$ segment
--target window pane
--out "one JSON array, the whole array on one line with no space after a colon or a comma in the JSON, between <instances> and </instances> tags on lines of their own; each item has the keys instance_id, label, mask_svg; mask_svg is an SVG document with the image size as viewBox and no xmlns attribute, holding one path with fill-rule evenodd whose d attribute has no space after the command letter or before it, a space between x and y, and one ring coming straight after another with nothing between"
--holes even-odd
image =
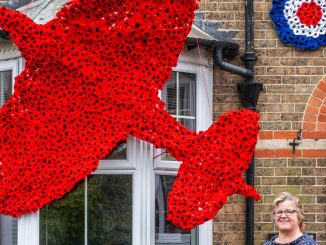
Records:
<instances>
[{"instance_id":1,"label":"window pane","mask_svg":"<svg viewBox=\"0 0 326 245\"><path fill-rule=\"evenodd\" d=\"M121 141L112 152L106 155L102 160L114 160L127 159L127 142L125 141Z\"/></svg>"},{"instance_id":2,"label":"window pane","mask_svg":"<svg viewBox=\"0 0 326 245\"><path fill-rule=\"evenodd\" d=\"M10 96L12 93L12 71L10 70L6 71L1 71L0 74L0 106L2 106L8 99L9 101Z\"/></svg>"},{"instance_id":3,"label":"window pane","mask_svg":"<svg viewBox=\"0 0 326 245\"><path fill-rule=\"evenodd\" d=\"M177 113L177 84L176 79L177 73L175 72L173 72L170 78L170 79L165 85L162 91L161 96L162 100L166 103L166 105L165 109L172 115L176 115Z\"/></svg>"},{"instance_id":4,"label":"window pane","mask_svg":"<svg viewBox=\"0 0 326 245\"><path fill-rule=\"evenodd\" d=\"M17 223L17 219L9 216L0 215L0 245L17 245L17 230L18 226Z\"/></svg>"},{"instance_id":5,"label":"window pane","mask_svg":"<svg viewBox=\"0 0 326 245\"><path fill-rule=\"evenodd\" d=\"M195 244L196 237L192 236L191 231L185 231L174 226L171 222L166 220L168 200L168 193L171 191L173 183L177 176L170 176L156 175L155 178L155 244L160 245L164 245L168 244L170 245L175 244L190 245Z\"/></svg>"},{"instance_id":6,"label":"window pane","mask_svg":"<svg viewBox=\"0 0 326 245\"><path fill-rule=\"evenodd\" d=\"M85 198L85 183L80 184L77 188L62 199L55 201L40 211L40 245L81 245L85 244L85 234L87 234L88 245L127 245L132 244L132 175L92 175L87 182L87 194ZM85 233L85 220L87 221L87 229ZM87 209L84 208L87 202ZM87 219L85 218L87 212Z\"/></svg>"},{"instance_id":7,"label":"window pane","mask_svg":"<svg viewBox=\"0 0 326 245\"><path fill-rule=\"evenodd\" d=\"M178 102L179 108L179 115L190 116L195 116L196 112L195 110L196 94L196 74L188 73L181 73L180 71L179 76L179 104Z\"/></svg>"},{"instance_id":8,"label":"window pane","mask_svg":"<svg viewBox=\"0 0 326 245\"><path fill-rule=\"evenodd\" d=\"M132 245L132 175L93 175L88 182L88 245Z\"/></svg>"},{"instance_id":9,"label":"window pane","mask_svg":"<svg viewBox=\"0 0 326 245\"><path fill-rule=\"evenodd\" d=\"M187 128L191 130L194 130L195 132L196 128L196 120L194 119L189 119L179 118L179 121Z\"/></svg>"},{"instance_id":10,"label":"window pane","mask_svg":"<svg viewBox=\"0 0 326 245\"><path fill-rule=\"evenodd\" d=\"M84 217L85 191L84 182L77 187L77 188L62 199L55 201L51 204L40 210L40 245L63 245L61 244L69 245L84 244Z\"/></svg>"}]
</instances>

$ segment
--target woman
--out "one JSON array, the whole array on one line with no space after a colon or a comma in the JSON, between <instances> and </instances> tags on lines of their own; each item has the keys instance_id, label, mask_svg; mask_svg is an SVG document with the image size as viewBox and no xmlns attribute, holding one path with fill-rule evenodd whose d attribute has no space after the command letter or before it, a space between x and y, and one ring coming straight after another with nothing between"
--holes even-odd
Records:
<instances>
[{"instance_id":1,"label":"woman","mask_svg":"<svg viewBox=\"0 0 326 245\"><path fill-rule=\"evenodd\" d=\"M264 245L277 245L281 244L285 245L319 245L311 237L306 234L303 234L304 226L303 222L304 218L303 212L298 198L291 194L287 192L282 192L273 202L273 220L278 230L279 234L275 236L269 241L264 243Z\"/></svg>"}]
</instances>

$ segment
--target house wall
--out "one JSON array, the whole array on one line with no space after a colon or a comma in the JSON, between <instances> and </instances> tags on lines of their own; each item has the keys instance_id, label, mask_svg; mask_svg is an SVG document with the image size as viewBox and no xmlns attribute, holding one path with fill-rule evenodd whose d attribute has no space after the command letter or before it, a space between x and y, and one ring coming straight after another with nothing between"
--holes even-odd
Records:
<instances>
[{"instance_id":1,"label":"house wall","mask_svg":"<svg viewBox=\"0 0 326 245\"><path fill-rule=\"evenodd\" d=\"M262 244L268 237L268 233L276 230L271 220L271 204L275 196L282 191L289 191L297 195L301 200L306 217L306 231L316 233L318 242L322 245L326 245L326 120L326 80L325 76L326 48L321 48L315 51L301 51L289 45L285 45L281 43L274 29L269 16L272 1L259 0L254 2L255 40L255 51L258 56L255 69L255 81L265 84L258 103L261 118L260 123L261 129L255 155L255 184L263 199L255 204L255 244ZM241 196L232 196L225 207L215 219L213 228L214 244L233 244L240 245L245 244L245 199ZM236 0L201 0L199 11L206 13L206 19L217 21L220 25L219 29L234 29L239 31L234 40L241 45L241 53L243 53L244 43L244 1ZM214 74L214 119L227 110L240 108L237 90L237 83L242 82L242 78L235 76L216 68ZM303 140L294 155L289 144L296 136L299 129L303 129ZM240 58L231 62L235 64L243 65Z\"/></svg>"}]
</instances>

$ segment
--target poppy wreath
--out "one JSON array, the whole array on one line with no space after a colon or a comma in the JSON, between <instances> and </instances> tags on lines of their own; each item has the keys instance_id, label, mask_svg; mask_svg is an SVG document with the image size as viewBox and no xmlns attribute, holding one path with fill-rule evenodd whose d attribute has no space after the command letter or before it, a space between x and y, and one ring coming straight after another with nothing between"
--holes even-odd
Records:
<instances>
[{"instance_id":1,"label":"poppy wreath","mask_svg":"<svg viewBox=\"0 0 326 245\"><path fill-rule=\"evenodd\" d=\"M176 1L172 0L120 0L75 0L66 4L51 21L43 25L36 24L24 14L0 7L0 27L7 31L26 61L25 69L15 80L15 92L0 110L0 213L16 217L33 212L68 193L73 187L96 169L99 161L130 135L151 143L156 147L165 149L178 160L182 162L177 178L169 195L168 219L183 229L190 229L214 217L223 206L228 196L237 193L259 200L260 196L255 189L244 182L242 176L252 157L257 139L259 114L248 110L231 111L225 114L206 131L197 133L186 128L169 114L157 94L169 78L182 50L191 27L197 5L195 0Z\"/></svg>"},{"instance_id":2,"label":"poppy wreath","mask_svg":"<svg viewBox=\"0 0 326 245\"><path fill-rule=\"evenodd\" d=\"M274 26L282 42L285 44L289 43L300 49L307 50L316 50L321 45L326 45L326 39L325 35L326 31L326 4L324 0L273 0L270 16L274 24Z\"/></svg>"}]
</instances>

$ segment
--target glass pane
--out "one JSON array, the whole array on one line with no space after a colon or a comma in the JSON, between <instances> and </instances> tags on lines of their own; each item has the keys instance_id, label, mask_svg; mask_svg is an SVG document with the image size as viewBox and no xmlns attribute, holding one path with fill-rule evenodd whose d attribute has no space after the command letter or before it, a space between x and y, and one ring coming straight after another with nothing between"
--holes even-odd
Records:
<instances>
[{"instance_id":1,"label":"glass pane","mask_svg":"<svg viewBox=\"0 0 326 245\"><path fill-rule=\"evenodd\" d=\"M84 244L84 213L85 195L84 182L77 187L77 188L62 199L55 201L51 204L40 210L40 245L63 245L61 244L70 245L80 245Z\"/></svg>"},{"instance_id":2,"label":"glass pane","mask_svg":"<svg viewBox=\"0 0 326 245\"><path fill-rule=\"evenodd\" d=\"M177 113L177 91L176 72L173 72L170 78L170 79L165 85L162 91L161 96L162 100L166 103L166 105L165 109L172 115L176 115Z\"/></svg>"},{"instance_id":3,"label":"glass pane","mask_svg":"<svg viewBox=\"0 0 326 245\"><path fill-rule=\"evenodd\" d=\"M132 175L93 175L88 182L88 245L132 245Z\"/></svg>"},{"instance_id":4,"label":"glass pane","mask_svg":"<svg viewBox=\"0 0 326 245\"><path fill-rule=\"evenodd\" d=\"M167 152L165 152L161 155L161 159L165 161L176 161L176 159ZM163 149L162 151L164 151Z\"/></svg>"},{"instance_id":5,"label":"glass pane","mask_svg":"<svg viewBox=\"0 0 326 245\"><path fill-rule=\"evenodd\" d=\"M194 119L189 119L179 118L179 121L187 128L194 131L196 130L196 120Z\"/></svg>"},{"instance_id":6,"label":"glass pane","mask_svg":"<svg viewBox=\"0 0 326 245\"><path fill-rule=\"evenodd\" d=\"M104 160L114 160L127 159L127 142L125 141L121 141L112 152L106 155L103 159Z\"/></svg>"},{"instance_id":7,"label":"glass pane","mask_svg":"<svg viewBox=\"0 0 326 245\"><path fill-rule=\"evenodd\" d=\"M12 93L12 71L10 70L6 71L1 71L0 74L0 108L8 99L9 101L10 96Z\"/></svg>"},{"instance_id":8,"label":"glass pane","mask_svg":"<svg viewBox=\"0 0 326 245\"><path fill-rule=\"evenodd\" d=\"M179 105L179 115L190 116L195 116L196 112L195 109L196 103L196 74L188 73L184 73L180 72L179 75Z\"/></svg>"},{"instance_id":9,"label":"glass pane","mask_svg":"<svg viewBox=\"0 0 326 245\"><path fill-rule=\"evenodd\" d=\"M155 244L160 245L165 245L169 244L170 245L174 244L191 245L196 243L191 239L196 240L196 237L192 236L191 231L185 231L174 226L171 222L166 220L167 211L168 199L167 199L169 191L171 191L173 183L177 176L170 176L156 175L155 178Z\"/></svg>"},{"instance_id":10,"label":"glass pane","mask_svg":"<svg viewBox=\"0 0 326 245\"><path fill-rule=\"evenodd\" d=\"M0 215L0 245L17 245L17 232L18 224L17 222L18 220L9 216Z\"/></svg>"}]
</instances>

